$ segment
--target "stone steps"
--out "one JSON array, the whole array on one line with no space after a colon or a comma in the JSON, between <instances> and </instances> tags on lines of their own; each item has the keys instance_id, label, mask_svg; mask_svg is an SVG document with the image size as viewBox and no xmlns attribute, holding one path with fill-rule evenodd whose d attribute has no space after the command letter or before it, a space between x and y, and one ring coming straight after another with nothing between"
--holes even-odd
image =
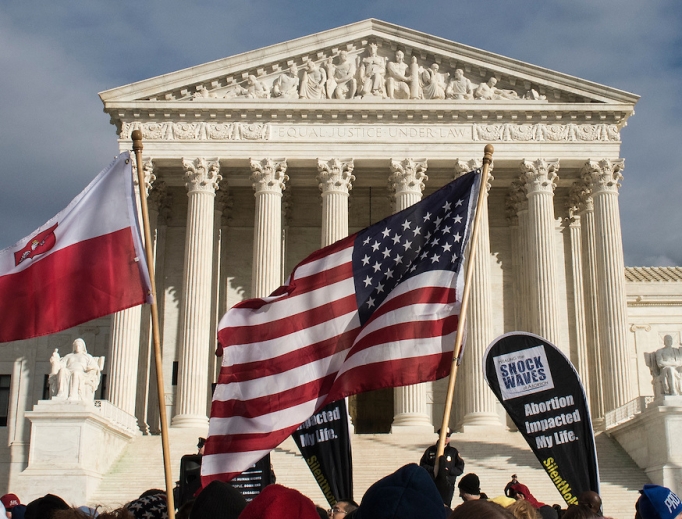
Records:
<instances>
[{"instance_id":1,"label":"stone steps","mask_svg":"<svg viewBox=\"0 0 682 519\"><path fill-rule=\"evenodd\" d=\"M551 504L564 502L520 434L495 429L453 434L451 444L458 448L466 463L465 472L476 472L481 480L482 490L491 497L500 496L512 473L519 475L519 480L528 486L538 500ZM424 450L436 440L436 435L390 434L352 435L355 499L359 502L367 488L377 480L407 463L418 462ZM136 497L146 489L164 487L160 440L159 436L144 436L135 440L106 476L90 503L116 506ZM650 481L619 445L604 434L599 434L596 439L599 460L605 516L617 519L631 519L639 488ZM318 504L326 508L327 504L316 482L299 453L293 440L288 439L273 451L272 460L278 483L298 489ZM195 452L197 438L206 434L206 430L170 428L171 455L174 482L178 477L180 456ZM452 505L460 502L456 493Z\"/></svg>"}]
</instances>

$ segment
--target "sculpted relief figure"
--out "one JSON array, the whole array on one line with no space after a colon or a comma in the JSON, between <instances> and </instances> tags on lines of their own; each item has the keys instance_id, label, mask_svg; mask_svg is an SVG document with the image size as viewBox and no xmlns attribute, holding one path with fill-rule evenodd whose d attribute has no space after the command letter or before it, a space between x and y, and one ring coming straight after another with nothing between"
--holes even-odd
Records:
<instances>
[{"instance_id":1,"label":"sculpted relief figure","mask_svg":"<svg viewBox=\"0 0 682 519\"><path fill-rule=\"evenodd\" d=\"M298 99L299 95L299 84L298 69L296 65L292 64L288 70L273 81L272 93L273 97L279 97L289 99Z\"/></svg>"},{"instance_id":2,"label":"sculpted relief figure","mask_svg":"<svg viewBox=\"0 0 682 519\"><path fill-rule=\"evenodd\" d=\"M339 63L334 65L330 57L327 62L328 77L327 86L327 97L330 99L351 99L355 96L357 89L357 79L355 78L357 70L354 60L349 60L347 51L341 51L339 54Z\"/></svg>"},{"instance_id":3,"label":"sculpted relief figure","mask_svg":"<svg viewBox=\"0 0 682 519\"><path fill-rule=\"evenodd\" d=\"M104 365L104 357L94 357L87 353L85 342L80 338L73 341L73 352L61 358L56 348L50 359L51 371L48 379L52 398L56 400L87 401L93 401L95 392L99 385L101 371Z\"/></svg>"},{"instance_id":4,"label":"sculpted relief figure","mask_svg":"<svg viewBox=\"0 0 682 519\"><path fill-rule=\"evenodd\" d=\"M249 75L247 81L248 85L246 89L246 97L255 99L270 98L269 90L265 87L264 83L260 81L253 75Z\"/></svg>"},{"instance_id":5,"label":"sculpted relief figure","mask_svg":"<svg viewBox=\"0 0 682 519\"><path fill-rule=\"evenodd\" d=\"M410 74L408 73L409 65L404 62L404 53L400 50L395 53L395 62L389 62L387 65L386 89L388 98L393 99L409 99L411 96L410 84L411 80Z\"/></svg>"},{"instance_id":6,"label":"sculpted relief figure","mask_svg":"<svg viewBox=\"0 0 682 519\"><path fill-rule=\"evenodd\" d=\"M433 63L429 69L425 69L422 73L422 91L424 99L445 99L446 84L449 73L445 74L439 73L439 64Z\"/></svg>"},{"instance_id":7,"label":"sculpted relief figure","mask_svg":"<svg viewBox=\"0 0 682 519\"><path fill-rule=\"evenodd\" d=\"M447 99L466 100L473 99L473 86L470 80L464 77L463 69L455 69L454 78L451 79L445 91Z\"/></svg>"},{"instance_id":8,"label":"sculpted relief figure","mask_svg":"<svg viewBox=\"0 0 682 519\"><path fill-rule=\"evenodd\" d=\"M303 77L301 82L299 94L301 98L308 99L322 99L326 97L326 88L327 76L325 70L320 68L318 64L311 60L308 62L307 71L304 71Z\"/></svg>"},{"instance_id":9,"label":"sculpted relief figure","mask_svg":"<svg viewBox=\"0 0 682 519\"><path fill-rule=\"evenodd\" d=\"M368 96L386 97L385 85L386 61L384 57L378 56L378 47L376 43L369 44L369 55L361 60L360 75L360 79L362 84L361 89L361 93L363 97Z\"/></svg>"},{"instance_id":10,"label":"sculpted relief figure","mask_svg":"<svg viewBox=\"0 0 682 519\"><path fill-rule=\"evenodd\" d=\"M672 348L673 340L672 335L664 335L664 347L653 353L645 353L645 357L646 363L649 367L652 375L655 395L678 395L682 394L682 348Z\"/></svg>"},{"instance_id":11,"label":"sculpted relief figure","mask_svg":"<svg viewBox=\"0 0 682 519\"><path fill-rule=\"evenodd\" d=\"M491 77L487 82L481 84L475 89L474 94L475 99L493 100L508 99L519 99L518 94L512 90L504 90L496 88L497 79L495 77Z\"/></svg>"}]
</instances>

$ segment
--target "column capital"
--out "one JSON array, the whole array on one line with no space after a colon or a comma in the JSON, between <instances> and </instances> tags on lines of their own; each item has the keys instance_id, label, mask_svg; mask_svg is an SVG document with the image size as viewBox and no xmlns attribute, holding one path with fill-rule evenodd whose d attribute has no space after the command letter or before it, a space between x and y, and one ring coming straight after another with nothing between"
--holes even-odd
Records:
<instances>
[{"instance_id":1,"label":"column capital","mask_svg":"<svg viewBox=\"0 0 682 519\"><path fill-rule=\"evenodd\" d=\"M220 168L219 158L210 159L198 158L194 160L183 158L182 163L185 173L186 187L189 194L196 193L201 193L214 194L219 187L219 183L223 177L219 174Z\"/></svg>"},{"instance_id":2,"label":"column capital","mask_svg":"<svg viewBox=\"0 0 682 519\"><path fill-rule=\"evenodd\" d=\"M150 191L157 177L153 172L154 167L152 158L148 157L147 158L143 157L142 161L143 173L144 175L145 191L146 196L149 197ZM137 170L137 162L134 155L131 155L133 182L135 187L139 189L139 180Z\"/></svg>"},{"instance_id":3,"label":"column capital","mask_svg":"<svg viewBox=\"0 0 682 519\"><path fill-rule=\"evenodd\" d=\"M454 174L453 178L456 179L465 174L471 171L482 168L482 159L478 158L473 158L468 160L462 159L455 159ZM494 163L491 163L489 168L486 189L488 193L491 188L494 178L492 174Z\"/></svg>"},{"instance_id":4,"label":"column capital","mask_svg":"<svg viewBox=\"0 0 682 519\"><path fill-rule=\"evenodd\" d=\"M250 159L250 165L252 173L250 179L256 195L263 193L271 193L281 195L286 188L286 183L290 178L286 175L287 167L287 163L285 158L279 159L265 158L261 160Z\"/></svg>"},{"instance_id":5,"label":"column capital","mask_svg":"<svg viewBox=\"0 0 682 519\"><path fill-rule=\"evenodd\" d=\"M573 182L569 190L569 194L566 206L568 210L569 218L571 220L580 213L589 210L593 210L593 206L592 195L589 184L582 179L580 179Z\"/></svg>"},{"instance_id":6,"label":"column capital","mask_svg":"<svg viewBox=\"0 0 682 519\"><path fill-rule=\"evenodd\" d=\"M354 167L354 161L352 158L348 159L341 159L333 158L329 160L318 159L318 174L317 178L322 196L332 193L342 193L347 195L352 188L352 183L356 177L352 174Z\"/></svg>"},{"instance_id":7,"label":"column capital","mask_svg":"<svg viewBox=\"0 0 682 519\"><path fill-rule=\"evenodd\" d=\"M388 184L389 191L393 197L403 193L409 193L421 196L425 186L424 182L429 181L426 172L428 166L427 159L418 159L406 158L402 160L391 159L391 173L389 177Z\"/></svg>"},{"instance_id":8,"label":"column capital","mask_svg":"<svg viewBox=\"0 0 682 519\"><path fill-rule=\"evenodd\" d=\"M528 196L539 193L546 193L553 194L558 179L559 159L550 160L540 159L534 160L523 160L520 167L525 179L527 192Z\"/></svg>"},{"instance_id":9,"label":"column capital","mask_svg":"<svg viewBox=\"0 0 682 519\"><path fill-rule=\"evenodd\" d=\"M591 186L593 194L610 193L618 193L623 177L621 172L624 168L624 159L618 159L614 160L604 159L598 161L590 159L586 162L581 171L582 178Z\"/></svg>"}]
</instances>

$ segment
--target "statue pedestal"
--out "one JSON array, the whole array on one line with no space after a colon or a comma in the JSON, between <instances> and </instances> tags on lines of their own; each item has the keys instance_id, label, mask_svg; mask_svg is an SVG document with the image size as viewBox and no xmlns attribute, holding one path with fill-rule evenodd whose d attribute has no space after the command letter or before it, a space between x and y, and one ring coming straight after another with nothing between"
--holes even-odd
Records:
<instances>
[{"instance_id":1,"label":"statue pedestal","mask_svg":"<svg viewBox=\"0 0 682 519\"><path fill-rule=\"evenodd\" d=\"M678 494L682 491L682 444L679 440L682 429L682 396L663 396L650 403L641 413L635 415L630 419L607 429L606 433L615 438L640 468L644 469L651 481L656 484L666 486Z\"/></svg>"},{"instance_id":2,"label":"statue pedestal","mask_svg":"<svg viewBox=\"0 0 682 519\"><path fill-rule=\"evenodd\" d=\"M25 416L32 422L28 466L16 479L16 491L26 503L49 492L61 496L68 504L85 505L98 486L103 476L107 472L129 442L140 433L136 419L106 401L72 401L42 400Z\"/></svg>"}]
</instances>

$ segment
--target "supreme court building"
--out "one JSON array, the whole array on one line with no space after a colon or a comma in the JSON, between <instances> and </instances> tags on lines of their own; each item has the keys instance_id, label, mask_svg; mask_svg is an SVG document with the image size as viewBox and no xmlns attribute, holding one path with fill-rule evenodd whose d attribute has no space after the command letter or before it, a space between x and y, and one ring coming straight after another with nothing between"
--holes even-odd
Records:
<instances>
[{"instance_id":1,"label":"supreme court building","mask_svg":"<svg viewBox=\"0 0 682 519\"><path fill-rule=\"evenodd\" d=\"M122 151L131 149L131 132L142 130L146 184L139 190L149 200L161 327L166 406L172 427L206 426L212 386L219 367L215 355L217 322L228 308L246 298L266 295L278 287L297 263L316 250L412 204L459 175L480 166L485 144L494 144L495 151L474 271L464 362L458 376L451 428L507 427L507 419L485 382L480 359L491 340L508 331L525 330L541 335L558 346L574 364L588 392L595 427L603 427L608 413L654 391L643 354L661 348L663 335L672 335L677 348L682 334L682 268L625 268L623 256L618 192L628 173L620 151L622 135L639 96L381 21L367 20L101 92L100 96ZM20 471L26 465L31 424L24 416L43 396L50 355L55 347L65 354L74 338L83 337L91 354L107 356L98 396L135 418L142 433L157 433L159 426L147 307L136 307L56 335L4 345L0 351L0 402L7 402L1 461ZM431 431L441 423L446 381L361 394L351 400L351 415L356 433Z\"/></svg>"}]
</instances>

